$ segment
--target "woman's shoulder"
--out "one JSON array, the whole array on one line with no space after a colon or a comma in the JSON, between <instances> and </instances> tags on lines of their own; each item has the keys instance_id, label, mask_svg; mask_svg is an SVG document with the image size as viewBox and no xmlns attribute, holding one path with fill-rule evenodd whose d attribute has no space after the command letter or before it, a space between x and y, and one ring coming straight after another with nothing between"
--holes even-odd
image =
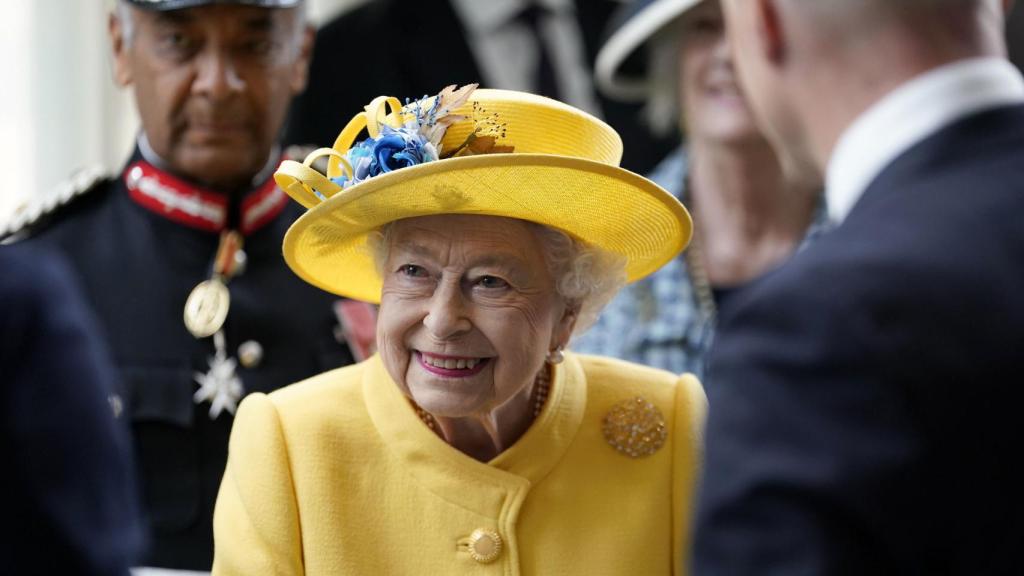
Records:
<instances>
[{"instance_id":1,"label":"woman's shoulder","mask_svg":"<svg viewBox=\"0 0 1024 576\"><path fill-rule=\"evenodd\" d=\"M696 377L691 374L680 375L665 370L615 358L604 356L581 354L575 354L587 378L588 385L597 387L610 386L618 389L629 388L652 388L667 387L671 389L680 386L687 386L693 383L699 384Z\"/></svg>"},{"instance_id":2,"label":"woman's shoulder","mask_svg":"<svg viewBox=\"0 0 1024 576\"><path fill-rule=\"evenodd\" d=\"M640 397L665 411L676 412L682 405L688 407L687 411L701 412L706 400L703 388L697 377L692 374L677 374L664 370L604 356L576 355L586 379L588 403L598 410L607 410L608 406Z\"/></svg>"}]
</instances>

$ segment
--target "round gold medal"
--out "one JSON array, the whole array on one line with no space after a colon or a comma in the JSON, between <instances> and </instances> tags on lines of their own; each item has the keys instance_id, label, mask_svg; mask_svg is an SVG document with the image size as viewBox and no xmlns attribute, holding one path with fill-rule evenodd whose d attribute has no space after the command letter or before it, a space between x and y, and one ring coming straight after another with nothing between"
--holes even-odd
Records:
<instances>
[{"instance_id":1,"label":"round gold medal","mask_svg":"<svg viewBox=\"0 0 1024 576\"><path fill-rule=\"evenodd\" d=\"M223 325L227 315L230 303L230 294L226 285L220 279L214 278L202 282L193 289L186 302L184 312L184 324L191 334L197 338L204 338L214 335Z\"/></svg>"}]
</instances>

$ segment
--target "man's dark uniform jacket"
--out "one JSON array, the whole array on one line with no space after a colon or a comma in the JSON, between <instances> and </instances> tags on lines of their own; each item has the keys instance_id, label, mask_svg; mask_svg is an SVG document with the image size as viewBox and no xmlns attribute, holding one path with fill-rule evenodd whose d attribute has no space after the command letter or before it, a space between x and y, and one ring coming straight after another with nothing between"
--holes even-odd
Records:
<instances>
[{"instance_id":1,"label":"man's dark uniform jacket","mask_svg":"<svg viewBox=\"0 0 1024 576\"><path fill-rule=\"evenodd\" d=\"M413 0L373 0L327 23L318 31L307 90L295 100L285 138L288 143L330 146L346 123L375 97L382 95L395 96L402 100L435 94L449 84L482 83L483 78L458 16L448 0L425 2ZM677 146L677 137L656 139L642 123L639 105L616 102L598 95L604 118L622 137L625 146L622 167L644 175ZM609 0L576 0L575 9L586 53L586 62L592 67L612 14L622 4Z\"/></svg>"},{"instance_id":2,"label":"man's dark uniform jacket","mask_svg":"<svg viewBox=\"0 0 1024 576\"><path fill-rule=\"evenodd\" d=\"M225 464L232 416L226 412L211 420L209 402L193 403L197 375L207 373L214 351L213 338L197 339L186 330L183 319L184 304L192 288L210 276L220 232L214 226L196 221L196 211L171 204L214 195L145 163L137 151L122 175L100 181L49 216L49 221L32 227L27 244L58 250L71 262L109 342L121 378L124 414L131 421L151 547L141 564L170 568L209 570L212 563L212 513ZM223 329L228 356L239 359L239 345L256 342L263 352L257 363L236 368L246 392L267 392L352 361L348 347L337 340L333 305L338 298L305 284L288 269L281 255L282 235L303 209L275 188L269 174L252 192L240 192L227 208L227 225L246 232L243 249L247 257L243 272L229 281L230 309ZM148 188L131 175L137 166L149 180Z\"/></svg>"},{"instance_id":3,"label":"man's dark uniform jacket","mask_svg":"<svg viewBox=\"0 0 1024 576\"><path fill-rule=\"evenodd\" d=\"M697 524L695 575L1021 575L1024 537L1024 466L1020 464L1024 427L1024 104L990 109L953 123L904 152L874 180L840 226L737 298L723 317L711 364L705 476Z\"/></svg>"}]
</instances>

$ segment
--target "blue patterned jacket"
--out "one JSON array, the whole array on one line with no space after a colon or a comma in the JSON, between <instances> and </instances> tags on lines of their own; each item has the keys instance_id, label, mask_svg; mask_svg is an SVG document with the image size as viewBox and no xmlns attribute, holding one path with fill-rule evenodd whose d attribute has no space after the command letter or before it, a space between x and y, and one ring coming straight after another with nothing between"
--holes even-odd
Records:
<instances>
[{"instance_id":1,"label":"blue patterned jacket","mask_svg":"<svg viewBox=\"0 0 1024 576\"><path fill-rule=\"evenodd\" d=\"M655 273L624 288L607 306L594 326L574 340L571 347L576 352L609 356L664 369L676 373L694 373L703 380L705 375L705 360L713 335L714 319L708 312L702 311L691 281L687 263L683 255L679 255ZM684 188L688 167L685 150L680 148L664 159L648 177L686 204L686 192ZM800 249L829 228L823 195Z\"/></svg>"}]
</instances>

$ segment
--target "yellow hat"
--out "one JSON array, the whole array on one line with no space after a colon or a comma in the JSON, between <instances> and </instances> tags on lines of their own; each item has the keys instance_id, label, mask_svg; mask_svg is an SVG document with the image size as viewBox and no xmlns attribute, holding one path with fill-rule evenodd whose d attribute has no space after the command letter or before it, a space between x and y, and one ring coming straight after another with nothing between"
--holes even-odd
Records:
<instances>
[{"instance_id":1,"label":"yellow hat","mask_svg":"<svg viewBox=\"0 0 1024 576\"><path fill-rule=\"evenodd\" d=\"M627 279L632 282L653 272L677 255L689 243L692 227L690 216L674 196L647 179L618 167L623 145L617 133L601 120L558 101L522 92L479 89L472 85L456 90L450 86L438 95L402 106L395 97L377 97L344 128L333 146L310 154L303 163L285 161L274 176L282 189L309 209L286 233L283 247L285 259L295 273L309 283L335 294L378 303L382 284L366 239L385 224L404 218L441 214L490 215L522 219L558 229L576 238L625 258ZM316 159L329 157L327 176L310 167ZM365 128L370 137L353 147L354 140Z\"/></svg>"}]
</instances>

